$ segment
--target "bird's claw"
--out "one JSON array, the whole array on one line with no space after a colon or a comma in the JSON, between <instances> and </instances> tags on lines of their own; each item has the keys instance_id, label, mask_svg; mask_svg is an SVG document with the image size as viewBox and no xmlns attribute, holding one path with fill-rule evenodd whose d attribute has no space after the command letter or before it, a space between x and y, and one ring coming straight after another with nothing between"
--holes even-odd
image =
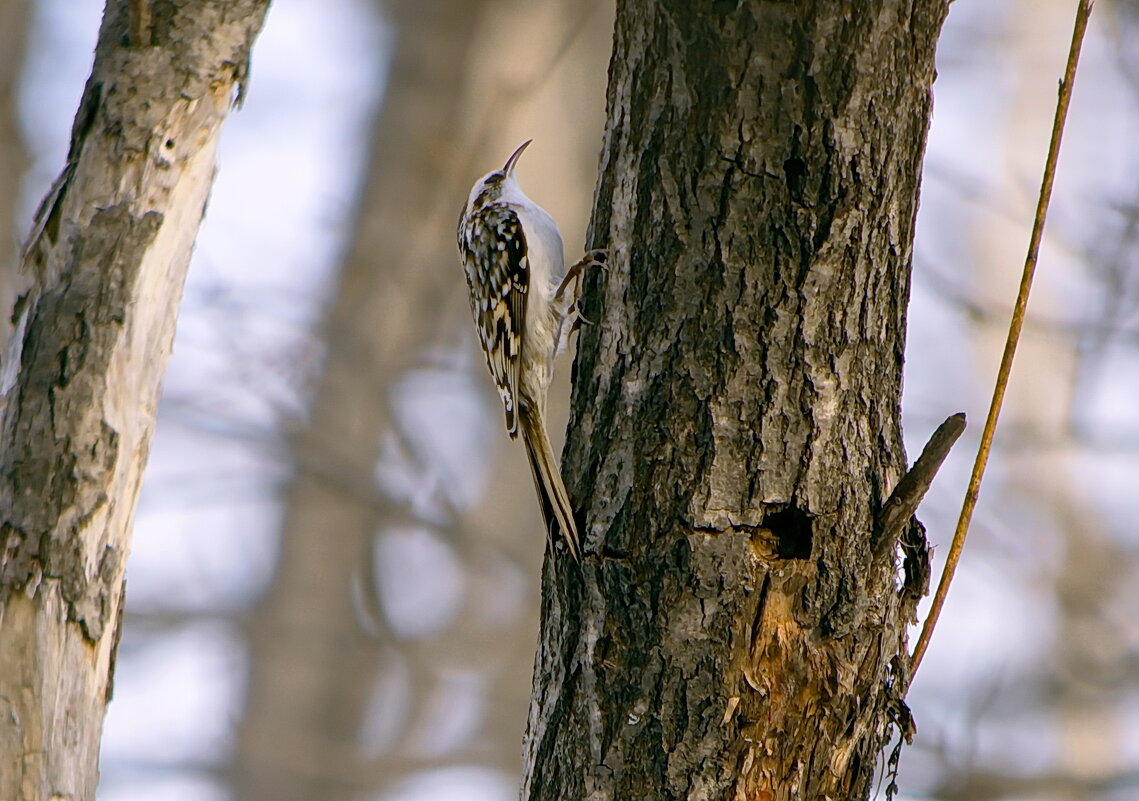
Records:
<instances>
[{"instance_id":1,"label":"bird's claw","mask_svg":"<svg viewBox=\"0 0 1139 801\"><path fill-rule=\"evenodd\" d=\"M582 258L568 269L555 294L555 298L560 300L569 285L580 278L582 272L589 267L596 267L608 271L607 261L608 257L608 251L604 249L595 249L587 252Z\"/></svg>"},{"instance_id":2,"label":"bird's claw","mask_svg":"<svg viewBox=\"0 0 1139 801\"><path fill-rule=\"evenodd\" d=\"M580 299L574 305L572 310L573 318L569 332L571 335L579 330L582 325L595 326L597 322L586 317L582 310Z\"/></svg>"}]
</instances>

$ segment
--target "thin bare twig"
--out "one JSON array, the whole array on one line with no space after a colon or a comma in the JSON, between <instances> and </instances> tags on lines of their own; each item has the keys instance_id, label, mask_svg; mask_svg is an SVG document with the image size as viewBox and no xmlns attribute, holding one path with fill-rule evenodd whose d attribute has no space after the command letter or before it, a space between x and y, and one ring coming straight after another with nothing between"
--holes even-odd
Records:
<instances>
[{"instance_id":1,"label":"thin bare twig","mask_svg":"<svg viewBox=\"0 0 1139 801\"><path fill-rule=\"evenodd\" d=\"M970 521L974 510L1006 389L1016 348L1023 326L1028 299L1037 262L1044 225L1052 191L1057 161L1081 48L1092 6L1091 0L1079 0L1065 73L1060 85L1056 113L1026 260L993 395L975 463L945 566L929 612L911 658L911 676L916 672L926 651L962 552Z\"/></svg>"},{"instance_id":2,"label":"thin bare twig","mask_svg":"<svg viewBox=\"0 0 1139 801\"><path fill-rule=\"evenodd\" d=\"M947 418L933 434L919 457L894 488L878 515L877 526L877 537L874 548L876 557L892 552L892 548L906 523L910 520L929 488L936 474L951 448L966 427L965 413L957 413Z\"/></svg>"}]
</instances>

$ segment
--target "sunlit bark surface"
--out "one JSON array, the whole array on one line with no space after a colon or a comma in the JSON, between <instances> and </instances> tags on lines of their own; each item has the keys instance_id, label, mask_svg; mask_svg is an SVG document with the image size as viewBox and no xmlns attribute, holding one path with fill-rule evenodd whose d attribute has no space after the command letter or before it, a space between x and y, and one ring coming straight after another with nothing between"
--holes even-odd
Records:
<instances>
[{"instance_id":1,"label":"sunlit bark surface","mask_svg":"<svg viewBox=\"0 0 1139 801\"><path fill-rule=\"evenodd\" d=\"M548 573L527 745L524 798L866 799L892 723L904 723L905 627L924 588L925 542L916 523L906 530L905 572L898 572L895 543L876 541L875 515L905 467L898 413L914 218L930 104L934 49L946 5L938 0L869 4L845 2L716 4L699 14L684 4L619 2L608 98L608 124L590 245L612 251L610 271L591 276L585 314L600 324L583 330L564 471L583 521L587 555L581 571L567 563Z\"/></svg>"},{"instance_id":2,"label":"sunlit bark surface","mask_svg":"<svg viewBox=\"0 0 1139 801\"><path fill-rule=\"evenodd\" d=\"M186 267L216 168L215 149L221 125L244 85L252 42L261 26L268 0L215 0L177 6L156 4L150 17L129 19L126 3L111 1L104 17L92 72L75 119L67 165L41 205L24 264L33 288L17 302L15 330L2 366L0 441L0 779L0 798L25 801L93 799L104 707L109 697L130 530L154 421L159 386L169 351Z\"/></svg>"}]
</instances>

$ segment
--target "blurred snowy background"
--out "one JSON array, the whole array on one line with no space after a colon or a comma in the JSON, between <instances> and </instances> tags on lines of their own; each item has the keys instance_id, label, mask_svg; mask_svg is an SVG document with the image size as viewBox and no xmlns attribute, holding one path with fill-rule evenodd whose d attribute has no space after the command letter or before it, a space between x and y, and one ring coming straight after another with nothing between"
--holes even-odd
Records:
<instances>
[{"instance_id":1,"label":"blurred snowy background","mask_svg":"<svg viewBox=\"0 0 1139 801\"><path fill-rule=\"evenodd\" d=\"M597 168L613 12L611 0L280 0L255 48L249 100L227 123L220 172L196 250L137 522L128 576L126 626L105 730L101 801L504 801L515 798L537 620L537 579L543 544L522 450L510 446L475 342L453 244L453 226L470 182L534 136L519 173L532 196L559 219L570 253L581 248ZM974 530L941 626L909 698L920 732L901 762L905 797L957 801L1120 801L1139 797L1139 265L1139 1L1098 0L1085 48L1030 316ZM911 458L944 416L963 409L973 422L920 511L934 544L948 544L984 414L1024 253L1075 5L1071 0L954 2L942 41L917 243L906 380L905 423ZM10 254L64 158L72 116L88 71L102 6L99 0L1 0L0 16L0 243ZM565 383L553 395L564 426ZM11 295L11 277L0 274L0 301Z\"/></svg>"}]
</instances>

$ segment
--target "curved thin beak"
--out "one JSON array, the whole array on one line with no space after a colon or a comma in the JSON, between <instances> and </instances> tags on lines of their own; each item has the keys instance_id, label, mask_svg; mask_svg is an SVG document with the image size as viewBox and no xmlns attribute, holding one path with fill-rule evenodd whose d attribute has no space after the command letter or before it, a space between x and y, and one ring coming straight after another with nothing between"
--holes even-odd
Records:
<instances>
[{"instance_id":1,"label":"curved thin beak","mask_svg":"<svg viewBox=\"0 0 1139 801\"><path fill-rule=\"evenodd\" d=\"M508 159L503 168L504 175L512 175L515 169L518 159L532 141L532 139L528 139L517 148Z\"/></svg>"}]
</instances>

